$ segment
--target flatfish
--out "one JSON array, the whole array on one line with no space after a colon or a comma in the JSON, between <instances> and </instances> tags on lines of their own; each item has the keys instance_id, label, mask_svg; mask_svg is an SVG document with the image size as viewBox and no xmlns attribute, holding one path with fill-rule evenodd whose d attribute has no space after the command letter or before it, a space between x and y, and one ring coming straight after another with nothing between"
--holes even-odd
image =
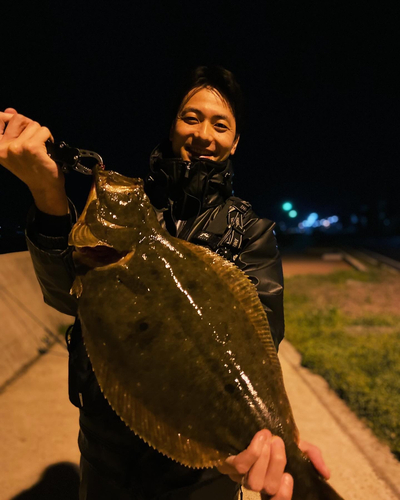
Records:
<instances>
[{"instance_id":1,"label":"flatfish","mask_svg":"<svg viewBox=\"0 0 400 500\"><path fill-rule=\"evenodd\" d=\"M298 434L284 386L279 362L269 329L268 321L254 286L245 274L234 265L209 250L171 236L160 227L155 213L145 193L141 179L132 179L113 172L96 169L94 184L83 212L70 234L70 244L75 246L78 261L85 272L75 283L74 291L79 297L79 312L85 344L101 389L114 410L129 427L148 444L172 459L192 468L212 467L246 448L257 431L266 428L283 439L287 454L287 471L293 475L295 486L293 500L332 500L341 498L316 471L297 446Z\"/></svg>"}]
</instances>

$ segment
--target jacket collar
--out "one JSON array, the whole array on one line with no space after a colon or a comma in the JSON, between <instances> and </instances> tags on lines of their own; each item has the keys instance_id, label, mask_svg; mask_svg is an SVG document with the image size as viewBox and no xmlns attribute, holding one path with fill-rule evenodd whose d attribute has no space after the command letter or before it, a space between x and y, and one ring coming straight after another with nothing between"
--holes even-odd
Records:
<instances>
[{"instance_id":1,"label":"jacket collar","mask_svg":"<svg viewBox=\"0 0 400 500\"><path fill-rule=\"evenodd\" d=\"M179 218L184 214L184 219L203 212L208 209L223 203L226 199L232 195L232 184L233 170L230 158L223 162L214 162L210 160L202 160L186 162L179 158L175 158L173 154L170 141L166 140L157 146L150 155L150 173L145 180L145 188L151 202L159 209L166 209L173 205L178 213L174 214Z\"/></svg>"}]
</instances>

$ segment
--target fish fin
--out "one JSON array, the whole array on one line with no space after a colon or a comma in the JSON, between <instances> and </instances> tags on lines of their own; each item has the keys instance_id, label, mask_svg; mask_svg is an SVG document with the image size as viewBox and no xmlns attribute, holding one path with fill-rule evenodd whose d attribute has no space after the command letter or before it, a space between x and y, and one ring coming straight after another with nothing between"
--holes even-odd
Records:
<instances>
[{"instance_id":1,"label":"fish fin","mask_svg":"<svg viewBox=\"0 0 400 500\"><path fill-rule=\"evenodd\" d=\"M82 280L80 276L78 276L80 275L76 276L74 281L71 287L70 292L71 295L75 295L79 299L81 295L83 290Z\"/></svg>"},{"instance_id":2,"label":"fish fin","mask_svg":"<svg viewBox=\"0 0 400 500\"><path fill-rule=\"evenodd\" d=\"M248 275L238 268L235 264L216 254L207 248L193 244L184 240L178 240L200 258L204 261L210 263L212 269L222 281L228 284L233 292L237 301L246 312L248 317L268 354L269 362L274 364L274 368L279 371L283 381L282 369L277 354L275 345L273 341L266 313L259 298L256 286L252 283ZM288 416L293 427L293 438L297 444L299 440L299 432L294 420L291 408L289 403L290 412Z\"/></svg>"},{"instance_id":3,"label":"fish fin","mask_svg":"<svg viewBox=\"0 0 400 500\"><path fill-rule=\"evenodd\" d=\"M249 276L242 271L233 263L216 254L208 249L182 240L181 243L188 248L200 258L204 261L208 262L212 265L212 269L222 281L227 283L233 292L237 300L248 314L249 318L262 342L266 350L276 354L276 349L272 337L267 316L261 303L258 295L256 286L251 282ZM272 356L273 361L280 366L277 356Z\"/></svg>"},{"instance_id":4,"label":"fish fin","mask_svg":"<svg viewBox=\"0 0 400 500\"><path fill-rule=\"evenodd\" d=\"M210 468L219 464L228 457L212 447L207 446L193 439L189 439L175 430L167 424L162 422L139 401L121 387L118 378L113 370L104 361L94 369L95 374L103 394L113 409L127 426L147 444L171 459L191 468ZM90 344L89 336L85 335L86 328L81 318L84 343L90 357L91 347L86 345L87 339Z\"/></svg>"},{"instance_id":5,"label":"fish fin","mask_svg":"<svg viewBox=\"0 0 400 500\"><path fill-rule=\"evenodd\" d=\"M288 460L287 466L285 470L292 475L294 482L294 487L292 500L344 500L332 487L317 471L307 456L298 449L292 450L292 452L287 452Z\"/></svg>"}]
</instances>

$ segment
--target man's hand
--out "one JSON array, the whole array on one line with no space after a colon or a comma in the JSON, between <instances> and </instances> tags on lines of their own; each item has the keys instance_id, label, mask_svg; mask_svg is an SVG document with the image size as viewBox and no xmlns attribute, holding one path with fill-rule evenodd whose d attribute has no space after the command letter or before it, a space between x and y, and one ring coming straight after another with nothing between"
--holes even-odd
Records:
<instances>
[{"instance_id":1,"label":"man's hand","mask_svg":"<svg viewBox=\"0 0 400 500\"><path fill-rule=\"evenodd\" d=\"M249 489L265 495L270 495L271 500L291 500L293 491L293 480L291 476L284 472L286 464L286 458L285 447L283 441L280 437L273 436L270 431L265 429L260 431L255 435L247 449L235 456L228 457L224 463L218 469L221 473L226 474L234 481L240 483Z\"/></svg>"},{"instance_id":2,"label":"man's hand","mask_svg":"<svg viewBox=\"0 0 400 500\"><path fill-rule=\"evenodd\" d=\"M284 443L280 437L274 436L267 430L262 430L256 434L247 449L235 456L230 456L218 469L221 473L226 474L234 481L240 483L250 490L259 492L272 500L291 500L293 492L293 477L284 471L286 464L286 456ZM319 448L305 441L300 440L299 447L309 458L317 470L325 479L329 479L330 473L323 459Z\"/></svg>"},{"instance_id":3,"label":"man's hand","mask_svg":"<svg viewBox=\"0 0 400 500\"><path fill-rule=\"evenodd\" d=\"M30 190L39 209L47 213L55 215L64 215L68 213L68 202L64 187L64 176L53 160L48 156L45 143L48 139L53 140L51 133L47 127L43 127L38 123L18 113L12 108L7 108L4 112L0 112L0 164L6 168L24 182Z\"/></svg>"},{"instance_id":4,"label":"man's hand","mask_svg":"<svg viewBox=\"0 0 400 500\"><path fill-rule=\"evenodd\" d=\"M307 455L310 460L313 464L317 471L327 480L330 478L330 471L324 461L322 455L321 450L316 446L304 440L300 440L298 445L301 451L306 455Z\"/></svg>"}]
</instances>

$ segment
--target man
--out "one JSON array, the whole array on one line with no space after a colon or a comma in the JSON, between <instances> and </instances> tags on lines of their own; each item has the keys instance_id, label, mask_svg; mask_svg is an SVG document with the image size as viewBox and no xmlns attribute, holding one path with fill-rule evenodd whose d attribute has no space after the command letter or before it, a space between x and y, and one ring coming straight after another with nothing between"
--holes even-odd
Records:
<instances>
[{"instance_id":1,"label":"man","mask_svg":"<svg viewBox=\"0 0 400 500\"><path fill-rule=\"evenodd\" d=\"M223 68L199 67L192 75L181 95L168 140L155 149L151 157L151 172L146 181L146 190L162 224L172 235L207 246L235 262L254 282L268 317L276 348L283 337L283 284L281 264L273 231L274 224L266 219L259 219L246 202L232 196L230 157L235 153L240 137L241 115L241 98L240 89L231 73ZM131 432L112 410L101 393L83 345L78 319L68 337L70 356L70 399L80 410L80 425L79 446L82 453L80 499L87 500L143 498L148 499L233 499L241 483L276 500L291 500L294 480L284 472L286 462L284 442L265 429L257 433L245 451L229 458L216 470L191 470L168 459L149 447ZM65 192L63 175L47 154L45 142L53 137L48 129L8 108L1 116L0 162L27 184L36 203L29 217L27 230L28 246L46 302L60 311L76 315L77 301L69 293L75 274L67 237L77 215ZM329 474L317 448L303 442L302 447L322 474L328 478ZM233 216L237 224L227 224Z\"/></svg>"}]
</instances>

